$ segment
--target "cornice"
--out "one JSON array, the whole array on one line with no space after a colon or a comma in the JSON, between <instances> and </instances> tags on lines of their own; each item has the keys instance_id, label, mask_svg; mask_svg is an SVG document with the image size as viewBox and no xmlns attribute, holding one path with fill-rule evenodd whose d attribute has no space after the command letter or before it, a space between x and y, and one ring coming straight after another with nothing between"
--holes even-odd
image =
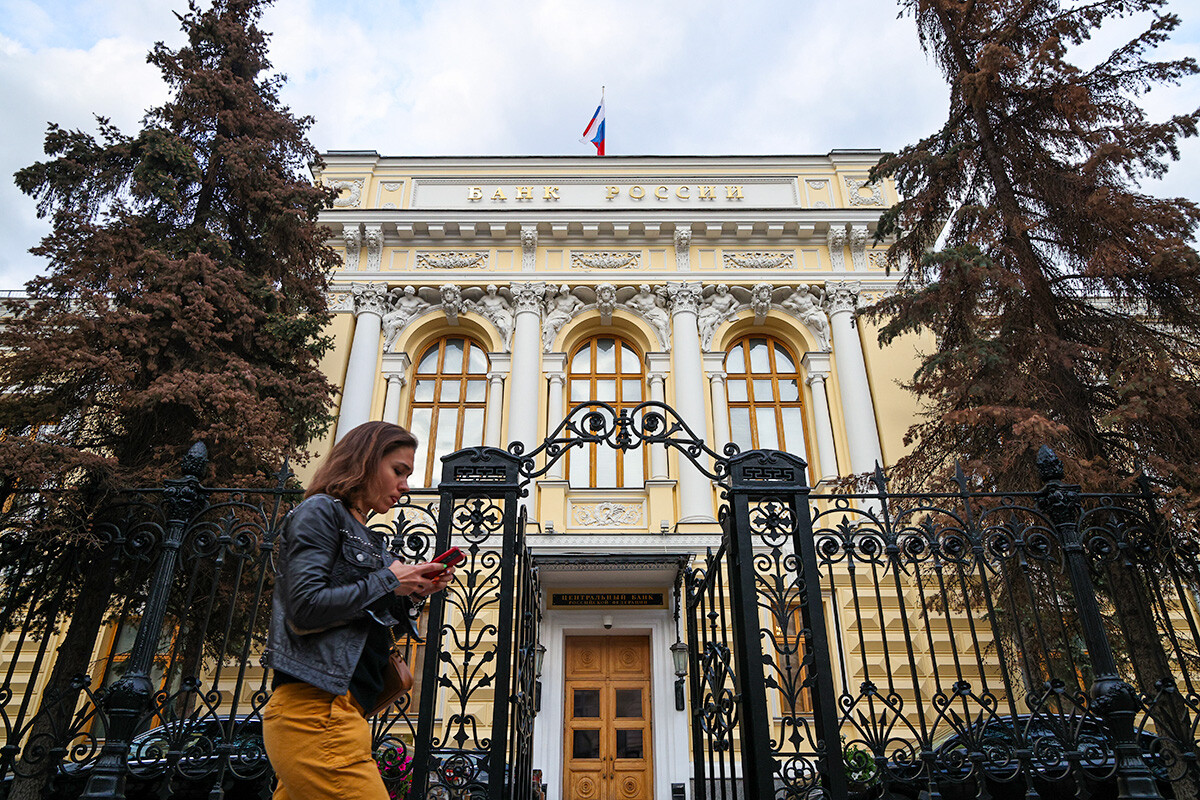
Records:
<instances>
[{"instance_id":1,"label":"cornice","mask_svg":"<svg viewBox=\"0 0 1200 800\"><path fill-rule=\"evenodd\" d=\"M450 170L496 171L497 177L502 169L514 173L543 169L574 173L580 170L597 173L617 175L621 170L636 168L640 171L659 164L672 169L699 169L715 172L722 169L777 169L790 172L800 169L828 168L842 166L866 166L876 164L885 153L878 149L832 150L825 154L726 155L620 155L603 157L566 155L460 156L451 155L431 156L382 156L375 151L329 151L321 155L326 172L342 172L348 167L370 166L391 171L400 170L419 178L418 171L438 172L444 175Z\"/></svg>"}]
</instances>

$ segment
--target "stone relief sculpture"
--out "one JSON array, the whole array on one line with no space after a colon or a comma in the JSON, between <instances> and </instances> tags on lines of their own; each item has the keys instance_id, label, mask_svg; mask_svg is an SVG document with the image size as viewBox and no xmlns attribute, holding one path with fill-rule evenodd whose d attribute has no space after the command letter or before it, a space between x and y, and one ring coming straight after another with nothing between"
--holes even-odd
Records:
<instances>
[{"instance_id":1,"label":"stone relief sculpture","mask_svg":"<svg viewBox=\"0 0 1200 800\"><path fill-rule=\"evenodd\" d=\"M829 350L829 325L827 317L821 308L822 297L819 289L811 286L801 285L780 302L780 307L796 315L816 335L821 348Z\"/></svg>"},{"instance_id":2,"label":"stone relief sculpture","mask_svg":"<svg viewBox=\"0 0 1200 800\"><path fill-rule=\"evenodd\" d=\"M442 306L450 325L457 325L458 321L458 314L466 310L466 304L461 294L459 287L453 284L445 284L440 287L440 293L442 302Z\"/></svg>"},{"instance_id":3,"label":"stone relief sculpture","mask_svg":"<svg viewBox=\"0 0 1200 800\"><path fill-rule=\"evenodd\" d=\"M559 289L557 293L546 300L546 315L543 322L543 346L545 352L550 352L557 334L561 328L584 303L571 294L569 287L564 284Z\"/></svg>"},{"instance_id":4,"label":"stone relief sculpture","mask_svg":"<svg viewBox=\"0 0 1200 800\"><path fill-rule=\"evenodd\" d=\"M538 238L537 230L535 225L523 225L521 229L520 234L522 245L522 271L531 272L536 269L536 253Z\"/></svg>"},{"instance_id":5,"label":"stone relief sculpture","mask_svg":"<svg viewBox=\"0 0 1200 800\"><path fill-rule=\"evenodd\" d=\"M345 224L343 228L343 239L345 250L344 263L346 271L354 271L358 269L363 238L360 228L358 224Z\"/></svg>"},{"instance_id":6,"label":"stone relief sculpture","mask_svg":"<svg viewBox=\"0 0 1200 800\"><path fill-rule=\"evenodd\" d=\"M884 205L882 183L870 183L869 178L857 179L846 176L844 180L850 204L854 206L865 205ZM868 197L861 194L862 189L869 190L872 194Z\"/></svg>"},{"instance_id":7,"label":"stone relief sculpture","mask_svg":"<svg viewBox=\"0 0 1200 800\"><path fill-rule=\"evenodd\" d=\"M596 306L601 318L603 324L610 324L617 299L616 287L612 284L606 283L602 283L595 286L596 298Z\"/></svg>"},{"instance_id":8,"label":"stone relief sculpture","mask_svg":"<svg viewBox=\"0 0 1200 800\"><path fill-rule=\"evenodd\" d=\"M571 251L571 268L607 269L641 269L640 260L641 253L637 251L610 251L594 253Z\"/></svg>"},{"instance_id":9,"label":"stone relief sculpture","mask_svg":"<svg viewBox=\"0 0 1200 800\"><path fill-rule=\"evenodd\" d=\"M654 328L664 346L669 344L670 321L661 297L652 291L648 284L641 284L637 293L624 302L625 307L642 318Z\"/></svg>"},{"instance_id":10,"label":"stone relief sculpture","mask_svg":"<svg viewBox=\"0 0 1200 800\"><path fill-rule=\"evenodd\" d=\"M377 272L381 269L382 255L384 239L382 226L377 226L368 225L365 229L365 239L367 247L367 271Z\"/></svg>"},{"instance_id":11,"label":"stone relief sculpture","mask_svg":"<svg viewBox=\"0 0 1200 800\"><path fill-rule=\"evenodd\" d=\"M755 320L756 324L763 324L766 320L770 310L772 298L773 286L768 283L760 283L755 285L751 291L751 297L750 304L755 314Z\"/></svg>"},{"instance_id":12,"label":"stone relief sculpture","mask_svg":"<svg viewBox=\"0 0 1200 800\"><path fill-rule=\"evenodd\" d=\"M724 284L717 284L714 293L704 300L700 307L698 317L698 325L703 347L706 351L710 348L714 333L721 323L733 316L736 312L738 301L730 292L728 286Z\"/></svg>"},{"instance_id":13,"label":"stone relief sculpture","mask_svg":"<svg viewBox=\"0 0 1200 800\"><path fill-rule=\"evenodd\" d=\"M333 207L357 207L361 200L365 179L356 179L352 180L336 180L327 182L327 186L335 190L340 193L345 190L349 190L349 194L345 197L339 196L333 200Z\"/></svg>"},{"instance_id":14,"label":"stone relief sculpture","mask_svg":"<svg viewBox=\"0 0 1200 800\"><path fill-rule=\"evenodd\" d=\"M485 269L487 265L487 252L460 252L432 253L418 253L416 260L416 267L427 269Z\"/></svg>"},{"instance_id":15,"label":"stone relief sculpture","mask_svg":"<svg viewBox=\"0 0 1200 800\"><path fill-rule=\"evenodd\" d=\"M388 297L388 304L390 308L382 317L382 323L384 338L384 352L390 351L396 340L400 331L414 318L431 307L431 304L417 296L414 286L408 286L403 289L397 288L390 290Z\"/></svg>"},{"instance_id":16,"label":"stone relief sculpture","mask_svg":"<svg viewBox=\"0 0 1200 800\"><path fill-rule=\"evenodd\" d=\"M489 284L486 288L486 292L478 301L468 301L467 307L475 311L493 323L499 332L506 348L508 348L514 319L511 305L504 297L498 294L498 287L494 284Z\"/></svg>"}]
</instances>

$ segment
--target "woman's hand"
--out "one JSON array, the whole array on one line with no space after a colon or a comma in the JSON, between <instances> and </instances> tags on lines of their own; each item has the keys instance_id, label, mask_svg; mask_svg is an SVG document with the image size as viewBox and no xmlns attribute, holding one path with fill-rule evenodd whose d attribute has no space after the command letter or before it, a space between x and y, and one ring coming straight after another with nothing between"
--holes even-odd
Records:
<instances>
[{"instance_id":1,"label":"woman's hand","mask_svg":"<svg viewBox=\"0 0 1200 800\"><path fill-rule=\"evenodd\" d=\"M415 595L426 597L448 587L455 570L439 562L426 562L415 564L404 564L397 560L392 563L389 568L399 581L399 586L394 590L396 595Z\"/></svg>"}]
</instances>

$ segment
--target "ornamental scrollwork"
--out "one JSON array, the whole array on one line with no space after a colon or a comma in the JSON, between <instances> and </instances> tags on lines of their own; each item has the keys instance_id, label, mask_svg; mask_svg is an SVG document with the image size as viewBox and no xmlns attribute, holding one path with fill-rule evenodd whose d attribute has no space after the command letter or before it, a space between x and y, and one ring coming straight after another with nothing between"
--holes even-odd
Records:
<instances>
[{"instance_id":1,"label":"ornamental scrollwork","mask_svg":"<svg viewBox=\"0 0 1200 800\"><path fill-rule=\"evenodd\" d=\"M882 183L871 183L868 178L857 179L846 176L844 180L850 204L854 206L871 205L884 205ZM860 192L864 189L869 190L871 196L865 196Z\"/></svg>"},{"instance_id":2,"label":"ornamental scrollwork","mask_svg":"<svg viewBox=\"0 0 1200 800\"><path fill-rule=\"evenodd\" d=\"M571 256L571 267L576 268L601 269L607 270L614 269L641 269L640 263L641 253L636 251L584 253L572 251Z\"/></svg>"},{"instance_id":3,"label":"ornamental scrollwork","mask_svg":"<svg viewBox=\"0 0 1200 800\"><path fill-rule=\"evenodd\" d=\"M794 253L758 252L751 252L737 253L727 252L722 254L725 266L746 269L775 269L782 268L787 269L794 268Z\"/></svg>"},{"instance_id":4,"label":"ornamental scrollwork","mask_svg":"<svg viewBox=\"0 0 1200 800\"><path fill-rule=\"evenodd\" d=\"M424 269L486 269L488 253L480 252L454 251L456 252L424 253L418 253L416 257L416 267Z\"/></svg>"},{"instance_id":5,"label":"ornamental scrollwork","mask_svg":"<svg viewBox=\"0 0 1200 800\"><path fill-rule=\"evenodd\" d=\"M333 200L333 206L340 208L352 208L360 205L365 179L354 179L352 180L337 180L326 182L328 187L339 192L339 196ZM340 196L341 192L348 190L349 194L344 197Z\"/></svg>"}]
</instances>

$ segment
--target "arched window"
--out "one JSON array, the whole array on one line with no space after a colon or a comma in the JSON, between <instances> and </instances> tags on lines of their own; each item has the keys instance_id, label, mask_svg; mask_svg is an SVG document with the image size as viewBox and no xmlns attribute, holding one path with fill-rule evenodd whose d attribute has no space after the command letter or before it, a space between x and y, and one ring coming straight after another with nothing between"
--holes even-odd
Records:
<instances>
[{"instance_id":1,"label":"arched window","mask_svg":"<svg viewBox=\"0 0 1200 800\"><path fill-rule=\"evenodd\" d=\"M616 336L601 336L584 341L572 353L568 368L568 395L571 406L585 401L603 401L619 411L638 405L644 398L645 376L641 355L630 343ZM643 487L646 468L646 447L623 452L605 446L589 445L582 448L573 449L568 452L568 477L572 486L606 488Z\"/></svg>"},{"instance_id":2,"label":"arched window","mask_svg":"<svg viewBox=\"0 0 1200 800\"><path fill-rule=\"evenodd\" d=\"M474 340L459 336L447 336L428 346L417 361L408 426L420 442L415 458L413 486L434 487L440 482L440 458L463 447L481 444L484 428L489 364L485 349Z\"/></svg>"},{"instance_id":3,"label":"arched window","mask_svg":"<svg viewBox=\"0 0 1200 800\"><path fill-rule=\"evenodd\" d=\"M769 336L747 335L737 339L727 351L725 365L731 440L743 449L774 449L783 450L808 460L799 377L794 357L782 343Z\"/></svg>"}]
</instances>

